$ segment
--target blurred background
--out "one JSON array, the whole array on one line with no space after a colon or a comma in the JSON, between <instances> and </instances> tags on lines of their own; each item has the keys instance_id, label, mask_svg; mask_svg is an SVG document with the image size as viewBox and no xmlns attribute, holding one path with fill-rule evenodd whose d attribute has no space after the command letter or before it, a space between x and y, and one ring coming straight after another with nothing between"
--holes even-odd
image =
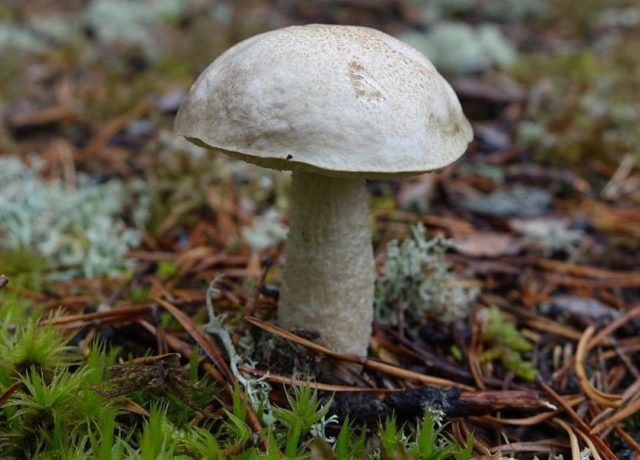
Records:
<instances>
[{"instance_id":1,"label":"blurred background","mask_svg":"<svg viewBox=\"0 0 640 460\"><path fill-rule=\"evenodd\" d=\"M626 269L639 268L636 254L640 233L638 160L640 149L640 8L633 0L586 0L578 6L571 0L361 0L337 1L247 0L233 1L175 0L4 0L0 7L0 246L4 251L29 250L44 256L48 267L62 277L114 275L125 265L123 256L144 241L148 248L178 250L212 242L232 251L263 251L277 246L285 236L286 174L273 173L202 151L171 134L172 118L190 85L207 64L228 47L250 35L290 25L316 22L361 25L381 29L406 41L427 55L454 86L475 129L476 139L463 160L440 176L426 175L408 181L371 184L372 206L379 211L399 210L452 217L469 222L477 218L480 229L516 232L515 242L537 243L543 252L563 251L588 263L610 264ZM386 225L376 237L379 243L406 232L405 226ZM592 230L602 231L601 237L584 240ZM452 227L435 226L451 234Z\"/></svg>"}]
</instances>

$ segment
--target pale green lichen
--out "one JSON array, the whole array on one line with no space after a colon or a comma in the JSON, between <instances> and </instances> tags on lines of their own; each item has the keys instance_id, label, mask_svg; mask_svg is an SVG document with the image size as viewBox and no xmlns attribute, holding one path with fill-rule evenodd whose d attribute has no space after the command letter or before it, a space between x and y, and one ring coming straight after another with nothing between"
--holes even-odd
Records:
<instances>
[{"instance_id":1,"label":"pale green lichen","mask_svg":"<svg viewBox=\"0 0 640 460\"><path fill-rule=\"evenodd\" d=\"M395 324L397 320L397 309L402 308L413 311L417 316L429 316L437 318L444 323L453 322L467 316L471 304L479 293L478 288L455 284L456 276L451 273L449 264L445 259L445 252L452 244L441 236L428 240L422 223L412 228L410 236L401 242L395 240L389 243L383 274L376 283L375 313L377 321L388 324Z\"/></svg>"},{"instance_id":2,"label":"pale green lichen","mask_svg":"<svg viewBox=\"0 0 640 460\"><path fill-rule=\"evenodd\" d=\"M36 36L33 32L12 23L4 21L0 21L0 50L8 53L12 51L31 52L41 52L47 50L47 45L40 37Z\"/></svg>"},{"instance_id":3,"label":"pale green lichen","mask_svg":"<svg viewBox=\"0 0 640 460\"><path fill-rule=\"evenodd\" d=\"M413 3L418 7L425 21L432 21L444 18L448 18L471 14L477 15L484 19L500 21L517 21L527 19L535 19L544 17L550 12L550 5L548 0L537 0L533 1L529 0L413 0Z\"/></svg>"},{"instance_id":4,"label":"pale green lichen","mask_svg":"<svg viewBox=\"0 0 640 460\"><path fill-rule=\"evenodd\" d=\"M108 276L116 274L130 265L125 259L125 254L129 249L138 245L141 239L141 230L148 216L149 203L140 183L133 182L128 184L115 180L102 184L96 184L83 174L77 176L77 185L69 186L59 180L45 181L38 176L42 164L33 158L33 167L28 167L16 156L2 156L0 160L0 250L9 251L28 250L43 256L49 263L53 271L52 277L60 278ZM136 196L138 197L135 209L130 215L133 225L127 225L122 218L126 206Z\"/></svg>"},{"instance_id":5,"label":"pale green lichen","mask_svg":"<svg viewBox=\"0 0 640 460\"><path fill-rule=\"evenodd\" d=\"M241 373L238 367L239 364L246 363L251 367L255 367L255 363L241 355L237 351L230 334L225 324L226 315L222 314L216 314L213 305L213 298L220 292L217 286L222 277L217 275L211 282L207 290L206 299L206 305L208 316L208 323L203 326L204 331L217 337L223 345L229 358L229 366L231 371L239 383L244 389L247 399L255 410L262 414L262 421L265 423L272 423L275 419L273 413L273 408L270 402L269 397L271 386L267 380L267 376L259 378L252 378ZM255 347L245 339L243 346L248 347L246 356L250 355L251 351Z\"/></svg>"},{"instance_id":6,"label":"pale green lichen","mask_svg":"<svg viewBox=\"0 0 640 460\"><path fill-rule=\"evenodd\" d=\"M157 57L161 51L159 40L155 28L164 20L172 20L178 18L186 7L186 2L182 0L156 0L152 1L146 0L133 1L119 0L93 0L87 11L86 21L95 31L99 40L106 43L123 43L131 45L140 46L148 57Z\"/></svg>"},{"instance_id":7,"label":"pale green lichen","mask_svg":"<svg viewBox=\"0 0 640 460\"><path fill-rule=\"evenodd\" d=\"M259 251L264 250L278 245L286 239L288 228L282 222L280 214L276 209L271 208L261 215L255 218L251 226L242 227L241 233L244 239L254 251Z\"/></svg>"},{"instance_id":8,"label":"pale green lichen","mask_svg":"<svg viewBox=\"0 0 640 460\"><path fill-rule=\"evenodd\" d=\"M517 53L496 26L487 24L474 28L463 22L446 21L435 24L427 33L413 31L402 34L399 38L417 49L428 57L438 69L442 71L461 74L486 70L492 66L507 67L514 63L517 57Z\"/></svg>"}]
</instances>

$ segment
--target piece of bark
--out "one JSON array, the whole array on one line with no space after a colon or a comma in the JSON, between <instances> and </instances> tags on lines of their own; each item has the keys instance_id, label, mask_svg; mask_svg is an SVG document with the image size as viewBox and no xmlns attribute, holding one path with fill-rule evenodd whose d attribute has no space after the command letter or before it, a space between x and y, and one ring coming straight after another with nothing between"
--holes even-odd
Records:
<instances>
[{"instance_id":1,"label":"piece of bark","mask_svg":"<svg viewBox=\"0 0 640 460\"><path fill-rule=\"evenodd\" d=\"M503 410L516 411L530 411L549 410L554 408L551 404L541 399L536 392L527 390L517 391L510 390L500 391L463 392L458 389L440 389L432 387L421 387L423 388L390 392L379 395L368 393L346 393L336 395L331 411L340 417L349 416L350 420L369 423L375 423L393 415L400 421L412 420L423 415L426 410L441 410L449 417L464 417L474 415L484 415Z\"/></svg>"}]
</instances>

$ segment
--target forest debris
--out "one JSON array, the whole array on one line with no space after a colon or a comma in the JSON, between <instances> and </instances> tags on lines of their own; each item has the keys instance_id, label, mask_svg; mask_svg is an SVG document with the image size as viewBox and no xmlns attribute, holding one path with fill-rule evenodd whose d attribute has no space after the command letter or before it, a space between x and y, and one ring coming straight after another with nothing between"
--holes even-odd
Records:
<instances>
[{"instance_id":1,"label":"forest debris","mask_svg":"<svg viewBox=\"0 0 640 460\"><path fill-rule=\"evenodd\" d=\"M458 389L443 389L431 387L420 388L397 391L390 391L377 395L367 392L358 392L340 393L335 396L332 410L342 419L348 414L350 419L362 422L375 423L394 414L401 421L411 420L421 416L427 410L443 411L449 417L464 417L487 414L502 410L517 411L548 410L556 410L555 406L541 399L535 391L493 391L465 392Z\"/></svg>"},{"instance_id":2,"label":"forest debris","mask_svg":"<svg viewBox=\"0 0 640 460\"><path fill-rule=\"evenodd\" d=\"M181 103L187 94L187 89L180 87L171 90L158 96L155 101L155 106L160 112L171 113L176 113Z\"/></svg>"},{"instance_id":3,"label":"forest debris","mask_svg":"<svg viewBox=\"0 0 640 460\"><path fill-rule=\"evenodd\" d=\"M335 359L356 364L394 376L418 381L428 385L443 387L452 387L467 390L473 390L470 386L449 380L417 373L387 363L369 359L360 356L338 353L330 350L320 345L298 336L293 333L255 317L245 317L245 320L253 325L278 336L294 342L307 348Z\"/></svg>"},{"instance_id":4,"label":"forest debris","mask_svg":"<svg viewBox=\"0 0 640 460\"><path fill-rule=\"evenodd\" d=\"M232 396L232 388L225 379L218 369L208 362L202 361L200 365L208 373L217 381L218 381L229 396ZM191 358L194 352L190 345L180 340L172 335L166 335L166 339L169 346L187 358ZM247 402L246 406L247 412L247 421L251 427L254 433L258 433L263 429L257 415L249 403ZM157 334L157 328L146 321L139 321L140 324L151 333ZM239 396L244 397L241 390Z\"/></svg>"},{"instance_id":5,"label":"forest debris","mask_svg":"<svg viewBox=\"0 0 640 460\"><path fill-rule=\"evenodd\" d=\"M455 235L464 235L474 232L473 226L468 222L462 219L425 214L418 215L411 212L396 210L379 210L372 213L375 218L384 221L395 221L415 224L421 222L429 226L439 227L448 229Z\"/></svg>"},{"instance_id":6,"label":"forest debris","mask_svg":"<svg viewBox=\"0 0 640 460\"><path fill-rule=\"evenodd\" d=\"M618 407L623 396L604 393L593 386L587 377L584 365L584 361L589 350L589 342L595 331L595 327L591 326L586 329L577 346L575 362L575 372L581 387L586 394L593 400L599 404L606 407Z\"/></svg>"},{"instance_id":7,"label":"forest debris","mask_svg":"<svg viewBox=\"0 0 640 460\"><path fill-rule=\"evenodd\" d=\"M537 382L549 396L553 400L567 413L576 424L578 428L588 435L591 440L605 457L608 460L617 460L617 458L601 438L590 433L590 427L585 422L567 402L567 401L539 378Z\"/></svg>"},{"instance_id":8,"label":"forest debris","mask_svg":"<svg viewBox=\"0 0 640 460\"><path fill-rule=\"evenodd\" d=\"M591 432L595 434L600 433L613 426L621 422L626 418L631 416L640 410L640 399L636 399L626 405L620 405L615 413L608 418L593 426ZM636 398L639 395L635 394Z\"/></svg>"},{"instance_id":9,"label":"forest debris","mask_svg":"<svg viewBox=\"0 0 640 460\"><path fill-rule=\"evenodd\" d=\"M155 389L165 393L172 394L177 397L189 407L197 412L201 412L207 415L197 404L188 390L205 391L189 380L187 372L180 364L180 355L176 353L169 353L163 355L138 358L129 364L118 364L110 366L105 370L113 377L96 390L106 398L114 398L146 389Z\"/></svg>"},{"instance_id":10,"label":"forest debris","mask_svg":"<svg viewBox=\"0 0 640 460\"><path fill-rule=\"evenodd\" d=\"M264 378L270 382L276 383L289 386L299 386L308 387L324 391L335 392L333 393L344 392L375 392L382 393L390 390L384 389L363 387L329 384L319 382L303 380L281 376L268 371L257 369L255 369L245 365L239 365L238 369L252 376L260 378Z\"/></svg>"},{"instance_id":11,"label":"forest debris","mask_svg":"<svg viewBox=\"0 0 640 460\"><path fill-rule=\"evenodd\" d=\"M153 299L158 303L174 317L200 346L205 353L212 361L224 376L228 383L232 384L235 383L235 377L224 360L218 348L208 335L204 334L199 326L187 315L168 302L159 298Z\"/></svg>"},{"instance_id":12,"label":"forest debris","mask_svg":"<svg viewBox=\"0 0 640 460\"><path fill-rule=\"evenodd\" d=\"M619 328L625 325L630 319L635 317L640 316L640 305L635 305L629 309L626 313L612 322L604 328L590 341L588 345L588 350L596 346L607 339L611 335Z\"/></svg>"}]
</instances>

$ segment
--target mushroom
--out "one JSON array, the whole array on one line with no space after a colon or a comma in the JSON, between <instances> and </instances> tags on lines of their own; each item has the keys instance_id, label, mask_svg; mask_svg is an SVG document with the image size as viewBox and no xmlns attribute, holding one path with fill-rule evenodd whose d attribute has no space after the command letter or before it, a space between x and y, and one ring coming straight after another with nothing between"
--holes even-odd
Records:
<instances>
[{"instance_id":1,"label":"mushroom","mask_svg":"<svg viewBox=\"0 0 640 460\"><path fill-rule=\"evenodd\" d=\"M424 56L412 47L380 31L363 27L313 24L289 27L261 34L238 43L220 56L197 79L179 110L175 124L176 132L197 144L266 168L292 171L289 229L277 321L285 328L318 331L320 343L338 352L366 355L371 330L375 276L365 179L400 178L442 169L462 155L472 138L472 130L451 87Z\"/></svg>"}]
</instances>

